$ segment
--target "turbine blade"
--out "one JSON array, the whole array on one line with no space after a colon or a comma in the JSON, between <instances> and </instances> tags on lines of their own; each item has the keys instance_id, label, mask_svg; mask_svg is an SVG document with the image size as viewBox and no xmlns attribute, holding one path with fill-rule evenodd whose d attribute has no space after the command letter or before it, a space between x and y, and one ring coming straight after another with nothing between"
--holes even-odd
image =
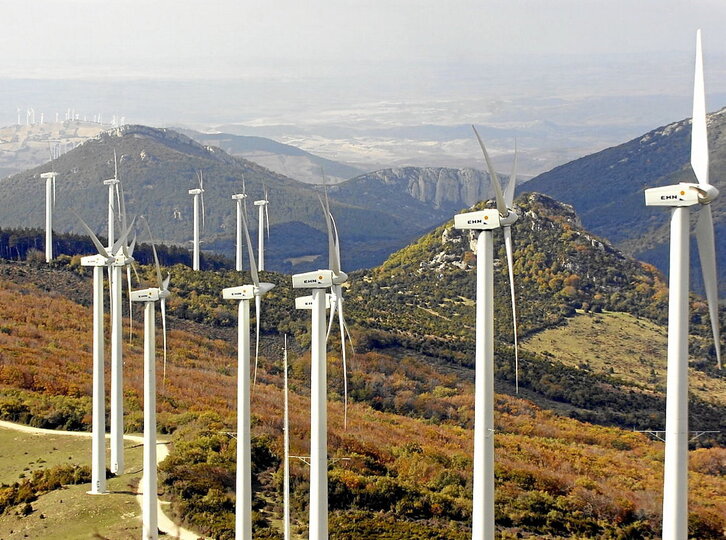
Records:
<instances>
[{"instance_id":1,"label":"turbine blade","mask_svg":"<svg viewBox=\"0 0 726 540\"><path fill-rule=\"evenodd\" d=\"M512 315L513 327L513 334L515 354L515 390L518 395L519 389L519 376L518 372L519 368L518 351L517 321L516 316L516 306L513 267L513 249L511 231L511 227L506 226L503 228L505 243L509 280L511 296Z\"/></svg>"},{"instance_id":2,"label":"turbine blade","mask_svg":"<svg viewBox=\"0 0 726 540\"><path fill-rule=\"evenodd\" d=\"M123 185L120 181L116 186L119 202L119 207L121 216L122 224L122 229L126 229L127 225L127 216L125 204L125 194L123 189Z\"/></svg>"},{"instance_id":3,"label":"turbine blade","mask_svg":"<svg viewBox=\"0 0 726 540\"><path fill-rule=\"evenodd\" d=\"M513 203L516 186L517 170L518 159L517 150L517 143L515 137L515 144L513 164L512 172L508 183L504 193L505 204L506 204L508 208L511 208Z\"/></svg>"},{"instance_id":4,"label":"turbine blade","mask_svg":"<svg viewBox=\"0 0 726 540\"><path fill-rule=\"evenodd\" d=\"M697 242L708 306L717 358L718 368L722 367L720 348L720 336L718 312L718 296L713 218L710 203L703 206L697 223L696 232Z\"/></svg>"},{"instance_id":5,"label":"turbine blade","mask_svg":"<svg viewBox=\"0 0 726 540\"><path fill-rule=\"evenodd\" d=\"M474 131L485 158L492 184L494 188L497 208L501 216L506 216L508 212L502 191L501 184L492 164L490 158L482 140L479 135L475 127L472 125Z\"/></svg>"},{"instance_id":6,"label":"turbine blade","mask_svg":"<svg viewBox=\"0 0 726 540\"><path fill-rule=\"evenodd\" d=\"M113 313L114 296L114 292L112 286L112 266L107 266L108 283L109 291L109 313Z\"/></svg>"},{"instance_id":7,"label":"turbine blade","mask_svg":"<svg viewBox=\"0 0 726 540\"><path fill-rule=\"evenodd\" d=\"M133 256L133 253L135 249L137 238L136 234L134 234L134 236L126 254L129 258Z\"/></svg>"},{"instance_id":8,"label":"turbine blade","mask_svg":"<svg viewBox=\"0 0 726 540\"><path fill-rule=\"evenodd\" d=\"M114 150L114 179L118 180L118 171L117 154L115 148Z\"/></svg>"},{"instance_id":9,"label":"turbine blade","mask_svg":"<svg viewBox=\"0 0 726 540\"><path fill-rule=\"evenodd\" d=\"M329 337L335 317L334 316L336 312L337 308L337 299L338 297L335 290L336 290L337 286L332 286L333 292L331 300L330 312L330 316L327 330L326 335L326 343Z\"/></svg>"},{"instance_id":10,"label":"turbine blade","mask_svg":"<svg viewBox=\"0 0 726 540\"><path fill-rule=\"evenodd\" d=\"M205 210L204 199L203 190L201 194L200 192L201 212L201 220L202 230L206 229L205 228Z\"/></svg>"},{"instance_id":11,"label":"turbine blade","mask_svg":"<svg viewBox=\"0 0 726 540\"><path fill-rule=\"evenodd\" d=\"M336 260L335 252L335 247L333 231L330 213L323 200L321 196L319 199L323 210L327 228L328 236L329 265L330 269L336 274L340 272L339 267L338 269L334 268Z\"/></svg>"},{"instance_id":12,"label":"turbine blade","mask_svg":"<svg viewBox=\"0 0 726 540\"><path fill-rule=\"evenodd\" d=\"M132 267L137 282L139 282L141 281L135 264L132 261L131 265L131 269Z\"/></svg>"},{"instance_id":13,"label":"turbine blade","mask_svg":"<svg viewBox=\"0 0 726 540\"><path fill-rule=\"evenodd\" d=\"M123 213L122 208L120 197L119 183L114 184L114 190L116 197L116 210L115 214L117 218L117 220L121 222L122 229L126 229L125 217Z\"/></svg>"},{"instance_id":14,"label":"turbine blade","mask_svg":"<svg viewBox=\"0 0 726 540\"><path fill-rule=\"evenodd\" d=\"M152 248L155 263L157 278L158 285L160 289L163 289L163 283L158 256L151 232L148 223L147 219L144 219L145 226L149 237Z\"/></svg>"},{"instance_id":15,"label":"turbine blade","mask_svg":"<svg viewBox=\"0 0 726 540\"><path fill-rule=\"evenodd\" d=\"M131 269L133 265L127 265L126 270L128 291L129 309L129 342L131 343L133 336L133 304L131 298L132 284L131 273Z\"/></svg>"},{"instance_id":16,"label":"turbine blade","mask_svg":"<svg viewBox=\"0 0 726 540\"><path fill-rule=\"evenodd\" d=\"M341 262L340 251L339 238L338 234L337 227L335 220L331 212L330 217L335 238L335 256L334 265L331 269L336 273L341 273Z\"/></svg>"},{"instance_id":17,"label":"turbine blade","mask_svg":"<svg viewBox=\"0 0 726 540\"><path fill-rule=\"evenodd\" d=\"M53 201L53 206L55 206L56 202L56 181L55 176L53 176L52 181Z\"/></svg>"},{"instance_id":18,"label":"turbine blade","mask_svg":"<svg viewBox=\"0 0 726 540\"><path fill-rule=\"evenodd\" d=\"M162 322L163 344L163 383L165 386L166 377L167 355L167 336L166 313L166 299L162 298L160 303L161 311Z\"/></svg>"},{"instance_id":19,"label":"turbine blade","mask_svg":"<svg viewBox=\"0 0 726 540\"><path fill-rule=\"evenodd\" d=\"M696 54L694 84L692 127L691 150L691 165L700 184L709 184L709 162L707 132L705 98L702 51L701 40L701 32L699 28L697 32Z\"/></svg>"},{"instance_id":20,"label":"turbine blade","mask_svg":"<svg viewBox=\"0 0 726 540\"><path fill-rule=\"evenodd\" d=\"M253 386L256 386L257 372L258 366L259 352L260 330L261 301L261 296L255 296L255 307L256 329L255 354L255 360L253 380Z\"/></svg>"},{"instance_id":21,"label":"turbine blade","mask_svg":"<svg viewBox=\"0 0 726 540\"><path fill-rule=\"evenodd\" d=\"M270 233L269 216L268 210L268 206L269 205L265 204L264 209L265 217L266 235L269 240Z\"/></svg>"},{"instance_id":22,"label":"turbine blade","mask_svg":"<svg viewBox=\"0 0 726 540\"><path fill-rule=\"evenodd\" d=\"M254 253L250 236L245 216L243 214L242 220L250 262L250 271L253 283L255 286L259 286L259 279L257 269L257 265L255 260Z\"/></svg>"},{"instance_id":23,"label":"turbine blade","mask_svg":"<svg viewBox=\"0 0 726 540\"><path fill-rule=\"evenodd\" d=\"M129 234L135 225L135 217L131 224L123 233L120 238L116 241L112 247L112 254L115 255L122 246L125 245L126 240Z\"/></svg>"},{"instance_id":24,"label":"turbine blade","mask_svg":"<svg viewBox=\"0 0 726 540\"><path fill-rule=\"evenodd\" d=\"M105 248L90 228L80 216L76 212L72 210L73 214L78 218L80 222L83 227L88 233L94 245L98 251L98 253L107 258L110 258L108 253Z\"/></svg>"},{"instance_id":25,"label":"turbine blade","mask_svg":"<svg viewBox=\"0 0 726 540\"><path fill-rule=\"evenodd\" d=\"M341 337L342 359L342 363L344 387L344 430L347 430L347 419L348 397L347 365L345 338L345 332L346 328L343 310L342 286L341 289L341 295L338 301L338 312Z\"/></svg>"}]
</instances>

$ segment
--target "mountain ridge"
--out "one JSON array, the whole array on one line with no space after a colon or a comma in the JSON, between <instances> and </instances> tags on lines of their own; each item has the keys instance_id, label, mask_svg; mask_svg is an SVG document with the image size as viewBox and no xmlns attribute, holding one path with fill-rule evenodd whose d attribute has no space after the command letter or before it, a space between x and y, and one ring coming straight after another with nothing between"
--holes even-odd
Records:
<instances>
[{"instance_id":1,"label":"mountain ridge","mask_svg":"<svg viewBox=\"0 0 726 540\"><path fill-rule=\"evenodd\" d=\"M557 167L530 180L525 189L545 193L559 200L573 205L581 216L584 224L595 233L608 238L629 254L655 265L667 274L668 264L669 213L661 208L645 207L643 191L647 188L682 182L696 182L690 163L690 118L660 127L627 142ZM708 115L711 181L723 194L726 190L726 107ZM712 204L717 239L726 236L726 206L721 198ZM717 264L721 295L726 292L726 251L717 249ZM700 283L700 272L696 257L691 257L694 284Z\"/></svg>"}]
</instances>

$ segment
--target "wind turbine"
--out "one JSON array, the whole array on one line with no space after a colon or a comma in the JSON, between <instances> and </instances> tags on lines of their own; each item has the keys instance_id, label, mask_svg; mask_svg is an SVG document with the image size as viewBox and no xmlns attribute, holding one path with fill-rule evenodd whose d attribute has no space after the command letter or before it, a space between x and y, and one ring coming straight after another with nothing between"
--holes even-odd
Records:
<instances>
[{"instance_id":1,"label":"wind turbine","mask_svg":"<svg viewBox=\"0 0 726 540\"><path fill-rule=\"evenodd\" d=\"M169 295L168 287L170 279L169 275L162 280L156 249L147 223L145 222L152 246L154 256L158 286L131 292L131 301L144 303L144 445L143 454L142 505L143 539L158 539L158 525L157 506L158 494L157 490L156 435L156 382L155 303L160 300L164 338L166 342L165 300Z\"/></svg>"},{"instance_id":2,"label":"wind turbine","mask_svg":"<svg viewBox=\"0 0 726 540\"><path fill-rule=\"evenodd\" d=\"M135 242L129 247L125 239L120 248L116 253L110 269L109 277L111 324L111 395L110 406L111 472L118 474L123 474L125 465L124 461L123 418L123 352L122 348L123 334L122 308L123 270L126 266L130 292L130 266L133 261L132 255ZM120 182L118 178L118 170L116 156L114 151L114 178L106 180L102 183L108 186L108 228L109 246L113 245L115 232L114 227L116 216L120 214L123 230L127 227L125 204ZM129 312L131 318L132 310L130 305Z\"/></svg>"},{"instance_id":3,"label":"wind turbine","mask_svg":"<svg viewBox=\"0 0 726 540\"><path fill-rule=\"evenodd\" d=\"M238 317L238 371L237 394L237 457L235 525L235 539L252 540L252 493L250 420L251 416L250 397L250 308L249 301L253 298L258 299L275 287L272 283L260 282L256 268L251 240L244 214L238 214L241 218L250 259L252 285L245 285L223 289L222 294L224 299L239 300Z\"/></svg>"},{"instance_id":4,"label":"wind turbine","mask_svg":"<svg viewBox=\"0 0 726 540\"><path fill-rule=\"evenodd\" d=\"M241 272L243 269L243 242L244 244L242 226L243 214L246 219L246 205L245 205L247 197L244 176L242 182L242 193L232 195L232 199L236 201L236 214L237 218L236 235L236 271Z\"/></svg>"},{"instance_id":5,"label":"wind turbine","mask_svg":"<svg viewBox=\"0 0 726 540\"><path fill-rule=\"evenodd\" d=\"M310 538L323 539L328 538L328 489L327 458L327 367L326 344L326 323L325 312L327 296L325 290L348 280L345 272L326 269L292 275L293 289L312 289L311 324L311 405L310 490L309 525Z\"/></svg>"},{"instance_id":6,"label":"wind turbine","mask_svg":"<svg viewBox=\"0 0 726 540\"><path fill-rule=\"evenodd\" d=\"M258 207L258 271L265 271L264 243L265 229L268 237L269 237L269 217L267 205L269 204L267 187L264 187L264 199L260 200L254 201L254 205Z\"/></svg>"},{"instance_id":7,"label":"wind turbine","mask_svg":"<svg viewBox=\"0 0 726 540\"><path fill-rule=\"evenodd\" d=\"M199 187L188 191L189 194L193 196L194 225L193 238L193 270L198 271L200 268L199 260L200 254L200 222L199 218L200 202L201 199L201 225L204 229L204 222L205 218L203 192L204 194L203 183L203 174L200 170L197 174L197 176Z\"/></svg>"},{"instance_id":8,"label":"wind turbine","mask_svg":"<svg viewBox=\"0 0 726 540\"><path fill-rule=\"evenodd\" d=\"M493 540L495 536L494 493L494 366L493 283L493 230L503 227L506 243L508 238L507 258L513 297L511 233L509 229L519 216L511 209L514 190L514 176L510 180L505 196L481 138L475 128L473 128L483 152L495 192L497 208L455 215L455 228L480 231L477 242L477 290L476 303L475 394L473 506L472 540Z\"/></svg>"},{"instance_id":9,"label":"wind turbine","mask_svg":"<svg viewBox=\"0 0 726 540\"><path fill-rule=\"evenodd\" d=\"M104 329L103 270L110 267L115 261L115 254L126 237L129 231L127 230L108 252L90 228L81 218L77 216L83 227L88 233L99 254L81 258L81 265L93 267L93 387L92 410L92 478L90 494L102 494L106 492L105 418L104 354Z\"/></svg>"},{"instance_id":10,"label":"wind turbine","mask_svg":"<svg viewBox=\"0 0 726 540\"><path fill-rule=\"evenodd\" d=\"M46 179L46 206L45 210L46 218L45 245L45 252L46 262L49 263L53 258L53 234L52 230L53 226L53 209L55 205L55 181L58 174L57 172L47 172L40 175L42 179Z\"/></svg>"},{"instance_id":11,"label":"wind turbine","mask_svg":"<svg viewBox=\"0 0 726 540\"><path fill-rule=\"evenodd\" d=\"M721 365L714 229L710 203L718 197L719 192L709 181L709 161L701 37L701 30L697 31L691 146L691 166L699 183L686 183L649 189L645 191L646 206L664 206L672 208L670 226L670 256L666 417L662 539L667 540L686 539L688 530L688 340L689 244L690 206L701 205L696 234L719 369Z\"/></svg>"}]
</instances>

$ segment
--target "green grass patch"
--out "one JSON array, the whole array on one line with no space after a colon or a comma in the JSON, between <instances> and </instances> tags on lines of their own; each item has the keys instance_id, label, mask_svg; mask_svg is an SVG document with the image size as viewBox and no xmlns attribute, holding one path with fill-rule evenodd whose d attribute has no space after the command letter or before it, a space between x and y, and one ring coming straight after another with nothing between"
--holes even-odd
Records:
<instances>
[{"instance_id":1,"label":"green grass patch","mask_svg":"<svg viewBox=\"0 0 726 540\"><path fill-rule=\"evenodd\" d=\"M138 538L141 534L140 510L135 493L141 475L142 447L127 440L125 457L128 472L120 477L108 479L109 494L103 495L88 495L90 484L65 486L42 495L30 504L32 511L26 514L21 505L8 509L0 518L0 538L7 539L37 538L49 539L90 538ZM90 466L91 442L90 438L47 433L37 434L26 433L0 428L0 483L11 484L19 479L21 473L30 476L30 471L60 465L83 465Z\"/></svg>"}]
</instances>

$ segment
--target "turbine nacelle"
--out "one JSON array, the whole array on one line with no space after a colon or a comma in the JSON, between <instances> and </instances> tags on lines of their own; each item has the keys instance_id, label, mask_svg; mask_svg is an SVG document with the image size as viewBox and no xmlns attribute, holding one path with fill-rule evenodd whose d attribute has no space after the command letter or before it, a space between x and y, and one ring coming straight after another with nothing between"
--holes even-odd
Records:
<instances>
[{"instance_id":1,"label":"turbine nacelle","mask_svg":"<svg viewBox=\"0 0 726 540\"><path fill-rule=\"evenodd\" d=\"M144 289L131 292L131 301L136 302L155 302L163 299L169 296L170 294L168 290L163 290L157 287L151 287L153 288Z\"/></svg>"},{"instance_id":2,"label":"turbine nacelle","mask_svg":"<svg viewBox=\"0 0 726 540\"><path fill-rule=\"evenodd\" d=\"M241 193L243 194L235 194L231 196L232 199L237 200L242 200L247 198L248 197L246 193Z\"/></svg>"},{"instance_id":3,"label":"turbine nacelle","mask_svg":"<svg viewBox=\"0 0 726 540\"><path fill-rule=\"evenodd\" d=\"M115 178L111 178L113 179L104 180L103 183L105 185L115 185L121 182L117 179Z\"/></svg>"},{"instance_id":4,"label":"turbine nacelle","mask_svg":"<svg viewBox=\"0 0 726 540\"><path fill-rule=\"evenodd\" d=\"M204 190L200 188L194 188L196 189L192 189L188 190L188 193L191 195L199 195L204 192Z\"/></svg>"},{"instance_id":5,"label":"turbine nacelle","mask_svg":"<svg viewBox=\"0 0 726 540\"><path fill-rule=\"evenodd\" d=\"M254 285L243 285L241 286L231 287L222 289L222 293L223 299L232 300L249 300L254 298L255 294L255 289Z\"/></svg>"},{"instance_id":6,"label":"turbine nacelle","mask_svg":"<svg viewBox=\"0 0 726 540\"><path fill-rule=\"evenodd\" d=\"M331 270L318 270L316 271L292 275L293 288L328 288L334 285L340 285L346 281L348 276L343 272L336 273Z\"/></svg>"},{"instance_id":7,"label":"turbine nacelle","mask_svg":"<svg viewBox=\"0 0 726 540\"><path fill-rule=\"evenodd\" d=\"M261 282L256 285L245 285L226 288L222 290L223 299L234 300L248 300L252 299L256 296L262 296L274 288L275 284L265 282Z\"/></svg>"},{"instance_id":8,"label":"turbine nacelle","mask_svg":"<svg viewBox=\"0 0 726 540\"><path fill-rule=\"evenodd\" d=\"M499 228L505 224L497 209L488 209L483 210L454 215L454 226L456 229L477 230L491 230ZM516 214L512 212L514 219L510 221L513 223L517 218ZM507 216L506 220L510 220L509 216Z\"/></svg>"},{"instance_id":9,"label":"turbine nacelle","mask_svg":"<svg viewBox=\"0 0 726 540\"><path fill-rule=\"evenodd\" d=\"M312 310L313 306L313 299L312 294L308 296L296 297L295 300L295 305L296 309ZM325 309L328 310L331 308L333 295L330 293L326 293L325 297Z\"/></svg>"},{"instance_id":10,"label":"turbine nacelle","mask_svg":"<svg viewBox=\"0 0 726 540\"><path fill-rule=\"evenodd\" d=\"M254 201L254 205L257 206L263 206L269 204L269 201L267 200L256 200L258 201Z\"/></svg>"},{"instance_id":11,"label":"turbine nacelle","mask_svg":"<svg viewBox=\"0 0 726 540\"><path fill-rule=\"evenodd\" d=\"M645 189L645 206L689 207L698 204L707 204L714 200L718 195L718 189L713 186L706 184L684 183L674 185Z\"/></svg>"},{"instance_id":12,"label":"turbine nacelle","mask_svg":"<svg viewBox=\"0 0 726 540\"><path fill-rule=\"evenodd\" d=\"M89 267L105 267L110 265L114 263L116 259L112 257L106 257L100 254L85 256L81 258L81 265Z\"/></svg>"}]
</instances>

